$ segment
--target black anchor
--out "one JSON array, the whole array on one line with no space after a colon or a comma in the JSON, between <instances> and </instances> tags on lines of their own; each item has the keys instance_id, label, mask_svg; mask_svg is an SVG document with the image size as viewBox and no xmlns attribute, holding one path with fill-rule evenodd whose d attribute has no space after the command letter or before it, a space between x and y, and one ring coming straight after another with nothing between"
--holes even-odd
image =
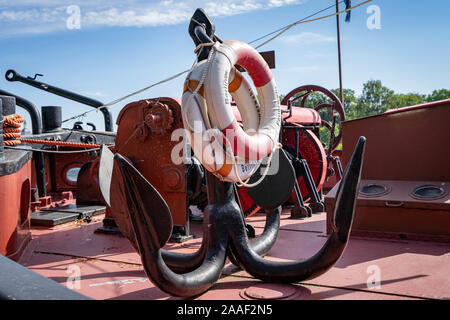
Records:
<instances>
[{"instance_id":1,"label":"black anchor","mask_svg":"<svg viewBox=\"0 0 450 320\"><path fill-rule=\"evenodd\" d=\"M102 152L100 175L105 172L110 173L102 176L106 180L106 185L110 182L111 192L114 196L110 201L113 210L124 210L128 216L135 239L131 239L141 258L146 274L153 283L162 290L174 296L190 297L198 295L209 289L219 279L227 257L233 262L256 278L269 282L282 282L289 283L307 280L321 275L333 266L341 256L347 244L352 224L365 147L365 137L360 137L352 157L345 171L338 190L331 223L332 231L323 247L314 255L308 259L289 262L278 262L266 260L262 257L272 246L276 240L279 226L281 206L267 212L266 225L263 234L251 242L247 235L246 225L238 205L235 200L233 184L219 181L214 175L208 173L208 205L205 209L203 227L203 242L197 252L190 254L172 252L162 249L169 238L172 228L172 218L167 204L158 192L139 172L128 160L119 154L114 155L105 147Z\"/></svg>"},{"instance_id":2,"label":"black anchor","mask_svg":"<svg viewBox=\"0 0 450 320\"><path fill-rule=\"evenodd\" d=\"M262 257L268 252L276 241L280 224L281 205L291 194L295 177L292 165L283 152L279 152L279 169L277 174L265 178L261 184L262 188L272 186L278 190L259 199L265 204L259 205L266 210L266 224L263 233L251 242L248 238L246 224L235 196L235 189L233 183L219 181L213 174L207 173L207 182L208 204L204 212L202 245L196 252L188 254L168 251L162 248L169 239L172 229L172 220L170 211L165 201L158 192L129 161L118 153L114 154L105 147L102 148L99 172L100 180L100 188L105 199L112 210L123 214L127 222L125 234L132 235L128 238L140 255L146 274L157 287L171 295L189 297L198 295L209 289L219 279L227 257L234 264L239 266L256 278L270 282L284 282L288 283L302 281L319 276L332 267L342 255L348 240L352 224L365 147L365 137L360 137L352 157L345 171L337 193L334 211L331 223L332 231L323 247L313 256L308 259L289 262L278 262L266 260ZM214 25L202 9L198 9L192 17L189 32L195 44L221 40L214 35ZM199 60L207 56L207 52L199 51Z\"/></svg>"}]
</instances>

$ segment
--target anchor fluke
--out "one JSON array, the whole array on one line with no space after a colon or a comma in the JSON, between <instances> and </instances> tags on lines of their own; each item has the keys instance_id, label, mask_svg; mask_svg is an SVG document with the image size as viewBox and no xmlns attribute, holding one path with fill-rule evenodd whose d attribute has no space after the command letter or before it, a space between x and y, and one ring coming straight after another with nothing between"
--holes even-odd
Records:
<instances>
[{"instance_id":1,"label":"anchor fluke","mask_svg":"<svg viewBox=\"0 0 450 320\"><path fill-rule=\"evenodd\" d=\"M302 281L316 277L322 274L331 268L339 259L343 253L347 244L352 224L358 188L360 179L366 140L365 137L360 137L350 162L347 167L338 189L334 211L333 229L326 242L320 250L313 256L305 260L282 262L271 261L262 258L251 249L249 242L245 234L244 226L235 227L234 232L230 234L232 239L232 249L233 253L239 261L244 269L256 278L270 282L286 282L288 283ZM239 221L235 220L237 225Z\"/></svg>"},{"instance_id":2,"label":"anchor fluke","mask_svg":"<svg viewBox=\"0 0 450 320\"><path fill-rule=\"evenodd\" d=\"M353 220L356 203L356 199L358 191L358 187L360 180L363 161L363 157L365 148L366 138L362 136L359 139L354 152L348 166L347 166L343 175L344 177L341 181L337 191L336 200L331 223L332 225L333 232L337 234L339 238L342 242L347 242Z\"/></svg>"},{"instance_id":3,"label":"anchor fluke","mask_svg":"<svg viewBox=\"0 0 450 320\"><path fill-rule=\"evenodd\" d=\"M163 247L169 239L171 234L173 225L171 214L166 202L159 193L126 158L117 153L114 157L115 163L120 172L120 174L115 170L114 178L112 181L112 185L117 183L122 192L116 192L122 194L123 198L121 209L124 209L129 214L136 237L140 236L144 236L148 237L153 248L147 248L152 251ZM114 197L115 193L110 196Z\"/></svg>"},{"instance_id":4,"label":"anchor fluke","mask_svg":"<svg viewBox=\"0 0 450 320\"><path fill-rule=\"evenodd\" d=\"M115 154L111 186L111 201L113 213L125 215L125 219L120 219L122 223L121 229L139 252L146 273L150 280L162 290L170 294L178 296L193 296L208 290L219 278L226 259L227 235L226 230L218 230L207 223L207 237L213 241L203 244L206 249L200 249L198 254L202 261L184 267L181 263L189 257L194 257L198 255L169 254L162 248L168 240L171 234L173 225L170 211L166 203L159 193L126 158L119 154ZM172 271L170 264L174 264L176 269L186 269L191 272L179 274ZM164 262L167 257L169 263Z\"/></svg>"},{"instance_id":5,"label":"anchor fluke","mask_svg":"<svg viewBox=\"0 0 450 320\"><path fill-rule=\"evenodd\" d=\"M110 199L110 189L114 163L114 155L106 145L102 145L100 153L99 172L99 187L102 195L106 203L109 207L111 206Z\"/></svg>"}]
</instances>

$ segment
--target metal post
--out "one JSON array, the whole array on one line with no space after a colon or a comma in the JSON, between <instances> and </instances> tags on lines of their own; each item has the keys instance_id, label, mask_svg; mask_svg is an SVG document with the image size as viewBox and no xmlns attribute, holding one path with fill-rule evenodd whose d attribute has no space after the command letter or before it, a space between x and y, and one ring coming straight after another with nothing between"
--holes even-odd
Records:
<instances>
[{"instance_id":1,"label":"metal post","mask_svg":"<svg viewBox=\"0 0 450 320\"><path fill-rule=\"evenodd\" d=\"M337 35L338 55L339 75L340 96L340 100L342 104L344 104L343 97L342 75L341 55L340 40L340 29L339 14L336 15L337 31ZM336 0L336 12L339 12L339 0Z\"/></svg>"}]
</instances>

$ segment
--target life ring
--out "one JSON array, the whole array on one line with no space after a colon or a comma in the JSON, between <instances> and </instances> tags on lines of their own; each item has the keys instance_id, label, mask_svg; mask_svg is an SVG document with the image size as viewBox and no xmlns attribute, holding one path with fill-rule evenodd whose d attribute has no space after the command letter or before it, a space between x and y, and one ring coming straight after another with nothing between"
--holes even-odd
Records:
<instances>
[{"instance_id":1,"label":"life ring","mask_svg":"<svg viewBox=\"0 0 450 320\"><path fill-rule=\"evenodd\" d=\"M207 170L214 174L222 180L236 182L241 182L251 177L258 168L264 158L271 155L277 146L281 122L281 109L275 82L271 72L266 62L256 50L247 44L240 41L233 40L222 43L215 43L212 47L208 60L204 60L196 64L186 78L182 99L182 111L183 122L190 142L195 154ZM228 93L232 96L242 117L243 129L237 122L232 109ZM246 70L252 80L259 98L257 99L250 84L234 66L239 65Z\"/></svg>"}]
</instances>

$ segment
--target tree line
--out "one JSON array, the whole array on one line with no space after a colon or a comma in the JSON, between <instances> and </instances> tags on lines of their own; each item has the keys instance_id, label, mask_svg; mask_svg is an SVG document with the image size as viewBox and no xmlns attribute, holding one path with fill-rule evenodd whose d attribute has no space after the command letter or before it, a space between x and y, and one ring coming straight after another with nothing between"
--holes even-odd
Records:
<instances>
[{"instance_id":1,"label":"tree line","mask_svg":"<svg viewBox=\"0 0 450 320\"><path fill-rule=\"evenodd\" d=\"M370 80L363 84L362 95L356 96L355 91L350 89L343 89L344 108L346 115L346 119L349 120L380 114L390 109L394 109L447 99L450 99L450 90L446 89L442 89L434 90L431 94L409 93L404 94L395 92L382 84L381 80ZM329 99L320 93L312 93L304 106L313 108L319 104L329 102ZM339 98L339 89L332 89L331 91ZM328 115L321 112L321 116L327 121Z\"/></svg>"}]
</instances>

